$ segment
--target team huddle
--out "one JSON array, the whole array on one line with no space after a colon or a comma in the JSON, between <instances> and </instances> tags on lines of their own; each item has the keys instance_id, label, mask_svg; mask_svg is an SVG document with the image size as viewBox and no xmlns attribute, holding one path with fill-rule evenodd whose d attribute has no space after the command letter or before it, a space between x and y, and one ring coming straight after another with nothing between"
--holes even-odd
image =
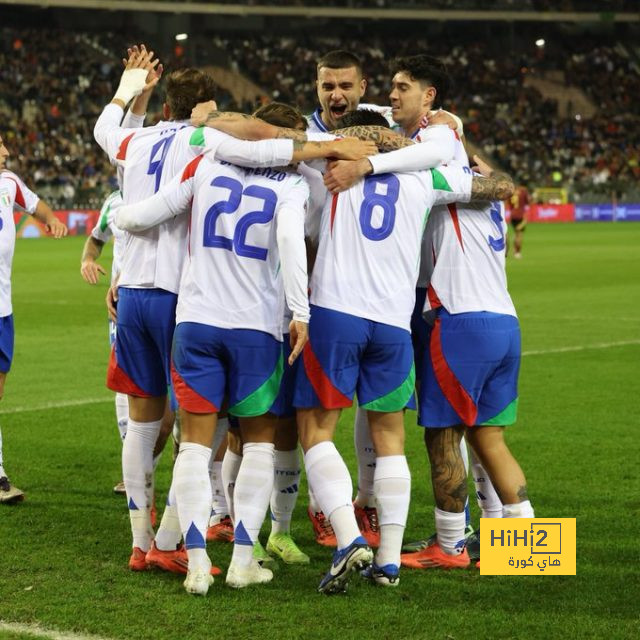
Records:
<instances>
[{"instance_id":1,"label":"team huddle","mask_svg":"<svg viewBox=\"0 0 640 640\"><path fill-rule=\"evenodd\" d=\"M345 51L331 51L318 62L318 109L307 119L291 106L273 102L251 115L218 112L212 79L194 68L173 72L166 79L162 122L144 127L144 114L163 71L152 53L142 46L131 48L118 90L95 124L94 137L116 168L120 191L109 198L83 254L82 277L95 284L102 269L95 260L111 234L117 238L108 307L114 326L107 384L114 392L123 442L122 467L132 533L131 570L158 568L184 574L186 592L205 596L220 568L213 566L206 549L207 540L233 541L233 554L224 581L235 589L273 580L268 564L274 555L289 563L310 562L291 537L290 524L300 477L298 442L302 448L309 490L309 514L318 543L337 548L318 590L327 594L343 592L355 571L379 586L398 586L400 568L464 568L470 565L467 481L470 460L483 517L533 517L524 475L503 440L504 427L516 421L521 337L504 270L506 229L501 202L513 194L512 180L479 160L470 168L460 119L442 109L449 79L443 64L426 54L393 60L389 108L359 103L367 87L358 58ZM430 461L435 503L435 536L402 546L411 493L411 476L404 450L404 411L417 408ZM179 409L179 447L165 511L156 532L153 472ZM352 406L357 396L354 434L359 477L355 499L350 474L333 439L342 408ZM265 551L257 538L269 508L272 528Z\"/></svg>"}]
</instances>

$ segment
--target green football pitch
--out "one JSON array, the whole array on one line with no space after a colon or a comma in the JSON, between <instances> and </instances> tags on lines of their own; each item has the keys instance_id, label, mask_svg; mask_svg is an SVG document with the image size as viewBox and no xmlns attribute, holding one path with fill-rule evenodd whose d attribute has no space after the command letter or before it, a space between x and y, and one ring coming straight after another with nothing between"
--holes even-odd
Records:
<instances>
[{"instance_id":1,"label":"green football pitch","mask_svg":"<svg viewBox=\"0 0 640 640\"><path fill-rule=\"evenodd\" d=\"M186 596L179 577L151 572L140 574L127 571L130 537L124 497L112 495L112 486L120 479L118 438L111 395L104 386L108 348L104 282L94 288L83 283L78 272L83 238L18 240L14 265L15 358L0 408L6 466L14 482L28 494L24 504L0 507L0 638L25 638L41 629L111 638L148 640L195 638L269 639L398 638L640 638L639 504L640 484L638 435L640 404L640 224L596 224L530 225L526 232L523 260L508 260L509 285L521 319L523 339L519 421L506 434L527 476L530 496L538 517L577 517L577 576L483 577L476 568L452 572L404 570L397 590L384 590L353 580L347 596L325 597L314 591L331 558L327 550L314 544L306 514L306 487L303 483L293 526L294 535L313 561L305 568L278 566L271 584L235 592L218 579L205 599ZM415 413L407 414L407 449L413 476L412 502L405 540L423 537L433 531L433 504L421 430L415 426ZM337 442L354 470L350 410L341 419ZM158 471L158 504L162 504L170 476L171 453L166 451ZM212 561L225 569L229 562L230 545L209 545ZM474 522L479 515L472 499Z\"/></svg>"}]
</instances>

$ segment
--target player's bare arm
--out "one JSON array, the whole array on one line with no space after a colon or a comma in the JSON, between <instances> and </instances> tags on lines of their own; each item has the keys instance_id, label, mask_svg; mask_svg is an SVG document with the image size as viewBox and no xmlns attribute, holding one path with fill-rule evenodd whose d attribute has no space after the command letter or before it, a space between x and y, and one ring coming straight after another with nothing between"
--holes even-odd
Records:
<instances>
[{"instance_id":1,"label":"player's bare arm","mask_svg":"<svg viewBox=\"0 0 640 640\"><path fill-rule=\"evenodd\" d=\"M68 231L66 225L61 222L55 215L51 209L43 200L39 200L33 217L44 224L47 230L54 238L58 239L67 235Z\"/></svg>"},{"instance_id":2,"label":"player's bare arm","mask_svg":"<svg viewBox=\"0 0 640 640\"><path fill-rule=\"evenodd\" d=\"M106 275L106 271L97 261L102 252L104 242L93 237L89 236L86 241L83 250L81 260L81 268L80 270L82 278L89 284L97 284L99 279L99 274Z\"/></svg>"},{"instance_id":3,"label":"player's bare arm","mask_svg":"<svg viewBox=\"0 0 640 640\"><path fill-rule=\"evenodd\" d=\"M515 186L513 180L508 174L495 170L477 155L473 155L473 159L476 164L471 168L476 172L481 173L483 177L478 177L474 176L472 180L471 196L470 201L503 200L509 199L513 194L515 190Z\"/></svg>"},{"instance_id":4,"label":"player's bare arm","mask_svg":"<svg viewBox=\"0 0 640 640\"><path fill-rule=\"evenodd\" d=\"M386 127L378 126L354 126L335 130L331 133L345 137L355 137L360 139L373 141L381 152L388 152L403 148L414 144L410 139L398 134Z\"/></svg>"},{"instance_id":5,"label":"player's bare arm","mask_svg":"<svg viewBox=\"0 0 640 640\"><path fill-rule=\"evenodd\" d=\"M361 140L357 138L343 138L330 141L316 142L306 142L295 140L293 144L294 148L292 159L293 162L299 162L322 158L333 158L345 160L358 160L377 153L377 148L373 142Z\"/></svg>"},{"instance_id":6,"label":"player's bare arm","mask_svg":"<svg viewBox=\"0 0 640 640\"><path fill-rule=\"evenodd\" d=\"M364 176L369 174L373 171L373 167L367 158L363 158L357 161L345 161L341 160L328 163L327 170L324 175L324 184L329 191L334 194L344 191L349 188Z\"/></svg>"},{"instance_id":7,"label":"player's bare arm","mask_svg":"<svg viewBox=\"0 0 640 640\"><path fill-rule=\"evenodd\" d=\"M214 101L197 104L191 115L191 124L195 126L205 126L210 127L237 138L247 140L262 140L288 136L278 136L279 128L253 116L240 113L218 111ZM295 132L299 135L294 138L306 141L306 135L301 132Z\"/></svg>"}]
</instances>

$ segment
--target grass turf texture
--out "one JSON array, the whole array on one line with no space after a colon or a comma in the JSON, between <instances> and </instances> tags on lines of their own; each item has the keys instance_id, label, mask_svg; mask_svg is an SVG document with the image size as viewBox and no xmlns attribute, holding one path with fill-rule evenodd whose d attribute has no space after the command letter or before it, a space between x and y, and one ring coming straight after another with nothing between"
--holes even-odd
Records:
<instances>
[{"instance_id":1,"label":"grass turf texture","mask_svg":"<svg viewBox=\"0 0 640 640\"><path fill-rule=\"evenodd\" d=\"M314 544L306 515L306 487L303 483L292 532L313 561L307 568L278 565L273 583L237 592L226 588L219 577L205 599L186 596L179 577L160 573L131 573L126 568L131 540L124 498L110 493L119 478L119 445L112 401L104 383L108 347L104 304L106 284L91 288L79 278L79 259L83 239L18 241L14 266L15 359L1 407L6 467L16 484L28 494L21 506L0 508L0 619L122 639L208 637L231 633L235 640L247 638L535 638L540 637L639 638L637 548L640 483L637 460L638 372L640 344L525 356L522 363L520 418L507 437L526 474L537 516L577 517L577 577L481 577L476 569L448 572L403 570L399 589L382 590L353 579L348 596L327 598L314 591L330 560L330 552ZM525 235L524 259L508 263L510 288L520 314L525 352L639 339L638 252L640 224L530 225ZM433 531L433 503L421 435L412 412L407 417L407 451L413 475L412 503L405 540L420 538ZM355 469L351 429L352 411L344 412L336 439L351 468ZM170 474L171 451L166 451L158 472L158 504L162 505ZM213 562L227 568L231 545L209 545ZM62 408L39 409L48 403L82 402L86 397L105 401ZM28 637L14 632L0 632L1 638Z\"/></svg>"}]
</instances>

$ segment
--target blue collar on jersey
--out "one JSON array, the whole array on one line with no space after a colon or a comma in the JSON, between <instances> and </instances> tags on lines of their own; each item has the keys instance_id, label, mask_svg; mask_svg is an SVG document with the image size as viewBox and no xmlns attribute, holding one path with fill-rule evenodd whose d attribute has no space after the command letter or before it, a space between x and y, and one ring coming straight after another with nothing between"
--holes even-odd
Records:
<instances>
[{"instance_id":1,"label":"blue collar on jersey","mask_svg":"<svg viewBox=\"0 0 640 640\"><path fill-rule=\"evenodd\" d=\"M322 109L318 108L312 114L311 118L319 129L323 132L327 132L328 130L321 117Z\"/></svg>"},{"instance_id":2,"label":"blue collar on jersey","mask_svg":"<svg viewBox=\"0 0 640 640\"><path fill-rule=\"evenodd\" d=\"M421 130L419 127L410 137L411 140L413 140L418 137L419 134Z\"/></svg>"}]
</instances>

